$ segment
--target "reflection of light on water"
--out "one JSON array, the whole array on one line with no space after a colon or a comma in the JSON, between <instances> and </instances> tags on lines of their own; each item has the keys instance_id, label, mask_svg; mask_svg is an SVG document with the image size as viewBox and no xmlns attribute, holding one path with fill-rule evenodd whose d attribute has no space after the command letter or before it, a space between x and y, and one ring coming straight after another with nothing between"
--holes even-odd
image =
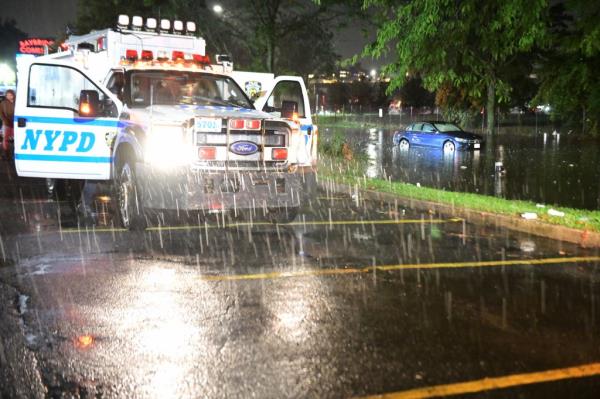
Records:
<instances>
[{"instance_id":1,"label":"reflection of light on water","mask_svg":"<svg viewBox=\"0 0 600 399\"><path fill-rule=\"evenodd\" d=\"M321 330L325 326L318 322L323 318L327 308L325 304L329 301L329 292L319 279L305 279L301 285L291 279L286 281L273 293L275 297L269 298L266 302L274 316L272 325L273 333L285 340L293 342L320 341L324 340L324 334Z\"/></svg>"},{"instance_id":2,"label":"reflection of light on water","mask_svg":"<svg viewBox=\"0 0 600 399\"><path fill-rule=\"evenodd\" d=\"M534 252L536 249L536 245L534 241L530 240L523 240L519 242L519 244L521 251L529 253Z\"/></svg>"},{"instance_id":3,"label":"reflection of light on water","mask_svg":"<svg viewBox=\"0 0 600 399\"><path fill-rule=\"evenodd\" d=\"M371 129L369 133L369 141L367 145L367 155L369 159L369 162L366 173L368 177L372 178L379 177L382 168L383 154L383 130L379 130Z\"/></svg>"},{"instance_id":4,"label":"reflection of light on water","mask_svg":"<svg viewBox=\"0 0 600 399\"><path fill-rule=\"evenodd\" d=\"M296 298L292 301L286 303L284 308L277 314L278 320L279 318L278 328L284 330L288 338L292 338L294 340L301 338L305 333L303 327L303 323L311 311L308 301L304 298Z\"/></svg>"},{"instance_id":5,"label":"reflection of light on water","mask_svg":"<svg viewBox=\"0 0 600 399\"><path fill-rule=\"evenodd\" d=\"M189 368L184 368L181 363L171 362L163 362L153 376L147 389L151 396L157 398L173 398L182 397L182 390L185 389L186 378L186 374L191 372Z\"/></svg>"},{"instance_id":6,"label":"reflection of light on water","mask_svg":"<svg viewBox=\"0 0 600 399\"><path fill-rule=\"evenodd\" d=\"M146 381L145 386L141 387L148 397L165 398L182 397L190 375L197 375L198 342L202 337L202 330L196 325L179 293L185 291L183 284L186 276L178 274L175 269L156 267L148 269L141 279L137 278L135 284L139 284L141 294L134 300L123 321L123 327L132 338L133 357L139 360L141 377L139 381Z\"/></svg>"}]
</instances>

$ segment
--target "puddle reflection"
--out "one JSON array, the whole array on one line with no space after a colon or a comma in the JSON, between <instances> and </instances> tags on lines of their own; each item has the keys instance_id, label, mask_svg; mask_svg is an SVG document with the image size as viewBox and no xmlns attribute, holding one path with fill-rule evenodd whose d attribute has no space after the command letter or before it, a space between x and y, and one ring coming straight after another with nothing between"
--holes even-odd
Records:
<instances>
[{"instance_id":1,"label":"puddle reflection","mask_svg":"<svg viewBox=\"0 0 600 399\"><path fill-rule=\"evenodd\" d=\"M382 129L344 129L344 134L356 151L361 151L370 159L366 173L367 177L376 177L454 191L471 192L514 199L522 199L542 203L597 210L600 206L600 139L552 132L524 135L507 131L495 137L486 137L486 145L480 151L458 151L453 154L444 154L441 149L413 146L407 150L402 150L392 144L393 131ZM495 169L497 162L501 162L503 170L497 174Z\"/></svg>"}]
</instances>

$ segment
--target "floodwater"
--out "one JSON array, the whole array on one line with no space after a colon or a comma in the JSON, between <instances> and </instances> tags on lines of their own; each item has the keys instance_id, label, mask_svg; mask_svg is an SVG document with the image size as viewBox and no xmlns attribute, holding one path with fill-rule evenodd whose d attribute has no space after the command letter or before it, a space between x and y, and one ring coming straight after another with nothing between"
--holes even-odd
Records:
<instances>
[{"instance_id":1,"label":"floodwater","mask_svg":"<svg viewBox=\"0 0 600 399\"><path fill-rule=\"evenodd\" d=\"M424 147L412 147L407 151L402 151L392 143L393 131L384 129L344 129L345 136L354 150L366 154L370 160L367 175L431 187L454 191L471 192L513 199L531 200L540 203L577 208L600 209L600 140L592 137L582 137L575 134L553 134L552 130L539 129L539 133L523 134L512 133L510 129L503 129L496 137L486 136L486 146L479 151L461 151L454 154L445 154L439 149ZM495 173L495 162L502 162L504 173ZM330 129L324 132L325 139L334 132Z\"/></svg>"}]
</instances>

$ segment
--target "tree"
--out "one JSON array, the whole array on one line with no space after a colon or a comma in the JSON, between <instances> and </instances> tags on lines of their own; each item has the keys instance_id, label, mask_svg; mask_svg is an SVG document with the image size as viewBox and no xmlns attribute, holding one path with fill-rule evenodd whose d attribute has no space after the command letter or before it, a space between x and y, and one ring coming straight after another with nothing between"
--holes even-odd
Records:
<instances>
[{"instance_id":1,"label":"tree","mask_svg":"<svg viewBox=\"0 0 600 399\"><path fill-rule=\"evenodd\" d=\"M462 91L472 103L485 98L487 112L488 130L492 131L494 124L494 110L498 101L505 101L510 97L511 83L506 79L507 71L519 55L527 53L544 40L546 35L546 22L547 0L493 0L482 2L475 0L465 0L458 2L447 0L409 0L397 5L387 0L364 0L364 7L374 6L379 11L377 21L378 28L376 40L364 49L363 56L380 57L394 47L396 59L384 68L384 73L392 78L389 90L393 90L403 85L407 76L421 76L426 88L433 91L450 86Z\"/></svg>"},{"instance_id":2,"label":"tree","mask_svg":"<svg viewBox=\"0 0 600 399\"><path fill-rule=\"evenodd\" d=\"M26 33L20 30L16 26L16 20L0 20L0 62L12 64L14 70L15 62L15 55L19 49L19 41L27 37Z\"/></svg>"},{"instance_id":3,"label":"tree","mask_svg":"<svg viewBox=\"0 0 600 399\"><path fill-rule=\"evenodd\" d=\"M583 132L589 129L598 130L600 127L600 68L600 26L597 22L600 17L600 4L583 0L572 0L557 4L553 9L553 16L551 28L551 47L544 55L538 72L540 83L540 89L535 101L539 104L549 103L553 109L554 117L573 124L581 122Z\"/></svg>"},{"instance_id":4,"label":"tree","mask_svg":"<svg viewBox=\"0 0 600 399\"><path fill-rule=\"evenodd\" d=\"M200 35L206 39L208 52L213 54L224 53L231 54L237 67L244 67L259 71L306 74L318 71L328 71L332 69L337 58L331 43L332 37L328 22L338 16L331 12L328 4L316 5L309 0L224 0L222 13L216 13L202 0L80 0L80 9L77 26L79 33L86 33L93 29L98 29L115 26L118 14L139 15L145 17L185 18L187 20L196 21Z\"/></svg>"}]
</instances>

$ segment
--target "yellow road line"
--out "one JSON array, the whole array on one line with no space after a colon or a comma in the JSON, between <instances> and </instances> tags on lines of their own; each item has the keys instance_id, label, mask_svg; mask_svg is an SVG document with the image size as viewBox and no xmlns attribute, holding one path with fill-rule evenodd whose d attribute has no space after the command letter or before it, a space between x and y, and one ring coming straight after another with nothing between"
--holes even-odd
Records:
<instances>
[{"instance_id":1,"label":"yellow road line","mask_svg":"<svg viewBox=\"0 0 600 399\"><path fill-rule=\"evenodd\" d=\"M506 266L533 265L567 264L578 263L587 263L600 261L600 256L591 256L587 257L567 257L534 259L504 260L463 262L441 263L407 264L372 266L359 268L355 267L326 269L313 269L283 272L272 272L252 274L224 275L202 275L198 277L205 281L228 281L251 280L270 279L300 277L315 276L323 276L345 274L353 274L370 273L376 271L391 271L425 269L466 268Z\"/></svg>"},{"instance_id":2,"label":"yellow road line","mask_svg":"<svg viewBox=\"0 0 600 399\"><path fill-rule=\"evenodd\" d=\"M343 225L383 225L406 224L438 224L462 222L462 218L451 218L449 219L396 219L374 220L357 220L335 221L303 221L278 224L280 226L323 226L330 225L334 226ZM215 229L226 228L251 227L266 226L276 226L276 224L269 222L241 222L237 223L231 223L223 225L216 225L212 224L208 225L158 226L147 228L146 231L167 231L190 230ZM124 232L128 230L121 228L94 228L83 229L63 229L62 232L71 234L76 233L86 233L93 232L97 233L116 232Z\"/></svg>"},{"instance_id":3,"label":"yellow road line","mask_svg":"<svg viewBox=\"0 0 600 399\"><path fill-rule=\"evenodd\" d=\"M420 399L476 393L487 391L540 383L595 376L600 375L600 363L592 363L584 365L538 372L516 374L500 377L486 378L478 380L413 389L411 390L392 393L368 396L364 399Z\"/></svg>"}]
</instances>

